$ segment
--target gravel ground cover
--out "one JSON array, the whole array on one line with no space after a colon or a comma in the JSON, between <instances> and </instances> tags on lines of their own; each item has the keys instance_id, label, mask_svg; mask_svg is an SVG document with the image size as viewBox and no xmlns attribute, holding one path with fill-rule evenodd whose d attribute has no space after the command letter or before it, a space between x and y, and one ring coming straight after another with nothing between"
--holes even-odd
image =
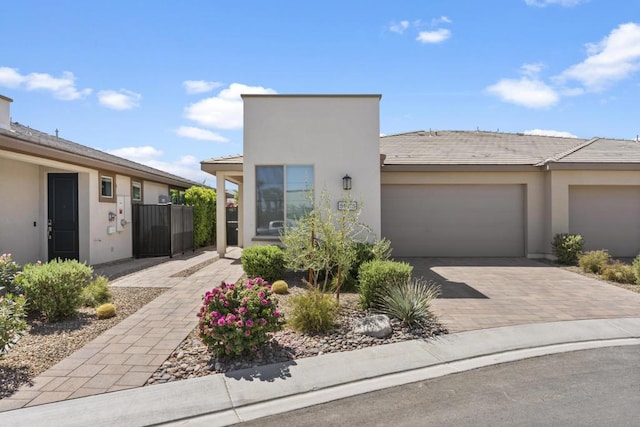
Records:
<instances>
[{"instance_id":1,"label":"gravel ground cover","mask_svg":"<svg viewBox=\"0 0 640 427\"><path fill-rule=\"evenodd\" d=\"M81 308L77 317L54 323L47 323L37 318L29 318L27 331L13 347L4 356L0 357L0 399L10 396L21 386L28 383L34 378L92 340L106 330L114 326L165 291L163 288L124 288L112 287L113 303L116 307L116 316L110 319L98 320L93 308Z\"/></svg>"}]
</instances>

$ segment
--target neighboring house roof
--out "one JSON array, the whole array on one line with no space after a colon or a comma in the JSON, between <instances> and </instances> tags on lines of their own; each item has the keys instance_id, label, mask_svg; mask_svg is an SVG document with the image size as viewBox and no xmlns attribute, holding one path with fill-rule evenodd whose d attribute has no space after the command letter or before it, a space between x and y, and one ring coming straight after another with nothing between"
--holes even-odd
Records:
<instances>
[{"instance_id":1,"label":"neighboring house roof","mask_svg":"<svg viewBox=\"0 0 640 427\"><path fill-rule=\"evenodd\" d=\"M16 122L11 124L11 130L0 129L0 136L5 136L15 140L19 140L17 144L6 145L0 142L0 149L4 148L14 151L23 153L106 170L156 181L174 186L187 188L194 185L198 186L202 184L135 162L61 138L41 132Z\"/></svg>"},{"instance_id":2,"label":"neighboring house roof","mask_svg":"<svg viewBox=\"0 0 640 427\"><path fill-rule=\"evenodd\" d=\"M640 168L640 143L632 140L622 140L595 138L588 140L575 138L478 131L434 131L430 130L380 136L380 149L384 170L462 170L470 167L510 169L515 170L558 167L583 164L619 165ZM203 170L240 170L243 159L241 155L235 155L202 161Z\"/></svg>"}]
</instances>

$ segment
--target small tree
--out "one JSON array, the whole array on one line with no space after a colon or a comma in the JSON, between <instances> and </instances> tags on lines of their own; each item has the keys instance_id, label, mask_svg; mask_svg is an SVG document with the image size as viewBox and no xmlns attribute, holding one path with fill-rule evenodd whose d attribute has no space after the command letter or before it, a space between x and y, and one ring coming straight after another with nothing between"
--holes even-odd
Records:
<instances>
[{"instance_id":1,"label":"small tree","mask_svg":"<svg viewBox=\"0 0 640 427\"><path fill-rule=\"evenodd\" d=\"M184 201L186 205L193 206L194 210L194 239L196 247L201 247L209 245L215 241L216 223L216 193L213 189L196 186L192 186L184 193Z\"/></svg>"},{"instance_id":2,"label":"small tree","mask_svg":"<svg viewBox=\"0 0 640 427\"><path fill-rule=\"evenodd\" d=\"M331 208L331 200L327 192L323 191L318 205L310 212L300 218L295 226L286 227L282 236L282 241L286 248L284 256L286 268L298 271L309 271L308 285L316 289L326 292L331 276L335 274L337 279L336 296L339 301L340 290L345 273L349 271L356 258L356 252L355 241L366 239L370 233L370 228L358 222L361 208L351 208L356 205L352 198L346 193L343 198L345 209L336 211ZM321 275L324 275L320 284Z\"/></svg>"}]
</instances>

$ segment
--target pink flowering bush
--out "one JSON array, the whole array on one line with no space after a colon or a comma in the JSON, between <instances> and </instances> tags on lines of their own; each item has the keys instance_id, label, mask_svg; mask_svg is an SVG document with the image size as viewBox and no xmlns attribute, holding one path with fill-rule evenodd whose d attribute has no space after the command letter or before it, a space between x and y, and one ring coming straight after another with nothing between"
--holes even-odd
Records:
<instances>
[{"instance_id":1,"label":"pink flowering bush","mask_svg":"<svg viewBox=\"0 0 640 427\"><path fill-rule=\"evenodd\" d=\"M272 292L269 283L260 278L251 279L245 284L227 284L223 282L219 288L215 288L205 293L203 300L203 304L198 313L199 321L199 335L205 345L219 357L233 357L243 355L254 355L262 345L268 342L274 332L282 329L283 321L281 313L277 311L277 301Z\"/></svg>"}]
</instances>

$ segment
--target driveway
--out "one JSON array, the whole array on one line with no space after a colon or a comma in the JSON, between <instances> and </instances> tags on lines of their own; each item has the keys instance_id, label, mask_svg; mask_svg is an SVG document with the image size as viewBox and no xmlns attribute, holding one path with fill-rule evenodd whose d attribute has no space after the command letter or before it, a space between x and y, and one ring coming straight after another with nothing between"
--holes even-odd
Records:
<instances>
[{"instance_id":1,"label":"driveway","mask_svg":"<svg viewBox=\"0 0 640 427\"><path fill-rule=\"evenodd\" d=\"M442 287L442 295L433 304L434 311L450 332L456 332L529 323L587 319L640 317L640 294L541 262L522 258L404 258L399 260L407 262L414 266L413 275L438 282Z\"/></svg>"}]
</instances>

